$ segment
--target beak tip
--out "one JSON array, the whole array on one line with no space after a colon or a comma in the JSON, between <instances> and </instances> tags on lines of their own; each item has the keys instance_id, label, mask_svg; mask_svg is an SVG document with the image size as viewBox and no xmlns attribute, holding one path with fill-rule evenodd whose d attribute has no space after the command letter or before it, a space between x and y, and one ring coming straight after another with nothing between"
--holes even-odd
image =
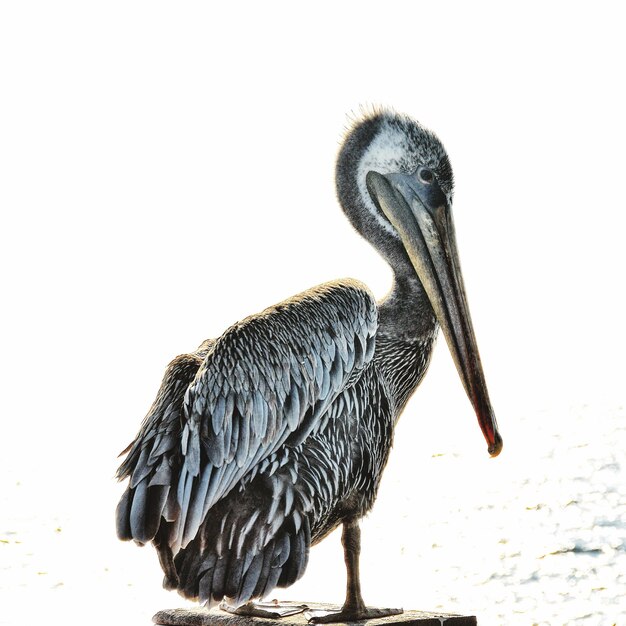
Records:
<instances>
[{"instance_id":1,"label":"beak tip","mask_svg":"<svg viewBox=\"0 0 626 626\"><path fill-rule=\"evenodd\" d=\"M490 457L494 458L498 456L502 450L503 446L503 441L501 436L496 431L494 443L489 445L488 450Z\"/></svg>"}]
</instances>

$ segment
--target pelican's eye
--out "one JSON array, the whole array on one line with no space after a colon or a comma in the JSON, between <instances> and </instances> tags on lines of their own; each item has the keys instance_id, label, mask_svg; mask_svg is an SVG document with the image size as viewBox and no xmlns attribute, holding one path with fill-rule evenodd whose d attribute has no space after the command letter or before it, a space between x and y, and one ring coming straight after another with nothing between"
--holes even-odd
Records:
<instances>
[{"instance_id":1,"label":"pelican's eye","mask_svg":"<svg viewBox=\"0 0 626 626\"><path fill-rule=\"evenodd\" d=\"M418 180L422 183L426 185L430 185L434 181L435 177L433 171L425 167L419 167L417 172Z\"/></svg>"}]
</instances>

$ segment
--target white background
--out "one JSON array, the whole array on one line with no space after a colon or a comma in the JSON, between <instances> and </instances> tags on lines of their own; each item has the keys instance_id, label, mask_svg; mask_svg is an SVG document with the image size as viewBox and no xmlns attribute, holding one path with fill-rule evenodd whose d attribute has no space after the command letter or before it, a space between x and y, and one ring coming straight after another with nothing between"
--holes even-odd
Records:
<instances>
[{"instance_id":1,"label":"white background","mask_svg":"<svg viewBox=\"0 0 626 626\"><path fill-rule=\"evenodd\" d=\"M0 406L4 498L0 532L37 520L55 527L64 522L62 548L46 557L45 572L61 567L66 596L49 602L80 602L67 578L88 595L102 556L119 559L134 586L158 587L160 576L153 555L116 542L111 517L119 491L112 480L117 454L132 437L153 398L167 361L249 314L314 284L343 276L359 277L381 297L389 286L390 271L351 229L334 198L334 158L349 114L363 104L386 104L415 117L438 134L451 157L456 183L454 213L467 290L486 375L507 451L532 451L534 432L519 432L518 421L548 409L563 419L555 428L567 429L572 406L620 406L624 399L625 364L624 229L625 116L624 75L626 48L620 3L434 3L388 1L319 3L7 2L0 9L0 255L2 271ZM467 448L482 459L487 451L442 339L429 374L404 415L398 431L421 455ZM29 566L15 563L6 590L25 603L31 596ZM342 594L320 578L302 592L324 598ZM149 560L150 581L138 580L138 558ZM122 583L109 594L117 607L127 601ZM41 585L42 573L33 584L40 595L54 585ZM138 615L163 607L147 604Z\"/></svg>"}]
</instances>

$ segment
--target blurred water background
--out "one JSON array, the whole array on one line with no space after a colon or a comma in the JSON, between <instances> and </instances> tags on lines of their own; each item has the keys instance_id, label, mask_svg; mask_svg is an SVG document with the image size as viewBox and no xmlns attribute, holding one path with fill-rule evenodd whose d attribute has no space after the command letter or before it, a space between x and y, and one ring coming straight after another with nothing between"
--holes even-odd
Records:
<instances>
[{"instance_id":1,"label":"blurred water background","mask_svg":"<svg viewBox=\"0 0 626 626\"><path fill-rule=\"evenodd\" d=\"M169 360L251 313L326 280L349 276L362 280L381 298L390 286L389 269L353 231L337 206L333 182L335 154L349 113L369 104L385 104L411 115L436 132L449 152L455 175L454 219L469 302L490 393L504 439L503 454L491 460L444 342L439 341L430 371L404 413L374 511L363 523L362 582L367 603L475 613L481 626L544 624L626 625L626 395L625 198L621 190L626 169L623 8L617 3L457 1L364 0L321 3L265 2L39 1L0 3L0 316L0 623L9 626L37 624L147 626L154 611L185 603L163 589L155 551L117 542L112 518L122 488L113 481L118 455L135 434ZM280 597L342 602L346 575L337 533L313 549L306 577Z\"/></svg>"},{"instance_id":2,"label":"blurred water background","mask_svg":"<svg viewBox=\"0 0 626 626\"><path fill-rule=\"evenodd\" d=\"M605 408L579 407L561 415L545 412L507 422L504 432L508 444L500 458L492 460L467 449L459 438L446 436L456 417L449 416L430 427L427 438L418 420L400 422L395 445L374 510L363 524L362 574L365 598L370 604L477 614L481 626L544 624L626 624L626 413L622 407ZM147 625L157 609L187 605L178 595L160 590L161 574L154 551L120 543L114 538L113 511L120 489L111 479L114 464L86 468L82 475L69 472L51 477L48 468L33 465L28 475L4 471L1 476L0 557L1 624L13 626L37 623ZM281 598L342 602L345 579L339 536L337 532L313 550L306 576L295 587L274 594ZM59 480L72 482L73 490L59 498L56 487Z\"/></svg>"}]
</instances>

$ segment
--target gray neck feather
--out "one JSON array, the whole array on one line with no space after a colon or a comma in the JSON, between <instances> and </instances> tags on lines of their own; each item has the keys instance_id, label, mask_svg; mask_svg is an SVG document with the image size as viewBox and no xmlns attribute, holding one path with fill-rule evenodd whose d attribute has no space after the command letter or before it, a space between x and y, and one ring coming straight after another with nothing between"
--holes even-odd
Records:
<instances>
[{"instance_id":1,"label":"gray neck feather","mask_svg":"<svg viewBox=\"0 0 626 626\"><path fill-rule=\"evenodd\" d=\"M348 218L358 233L371 243L391 267L394 273L394 279L391 291L379 304L379 329L377 335L376 359L379 369L389 384L396 406L397 416L421 379L428 365L438 326L433 310L400 239L381 225L381 215L376 216L371 212L376 210L372 203L366 203L359 190L357 179L360 157L380 130L381 119L373 118L364 121L348 136L339 154L336 172L337 193L341 205Z\"/></svg>"}]
</instances>

